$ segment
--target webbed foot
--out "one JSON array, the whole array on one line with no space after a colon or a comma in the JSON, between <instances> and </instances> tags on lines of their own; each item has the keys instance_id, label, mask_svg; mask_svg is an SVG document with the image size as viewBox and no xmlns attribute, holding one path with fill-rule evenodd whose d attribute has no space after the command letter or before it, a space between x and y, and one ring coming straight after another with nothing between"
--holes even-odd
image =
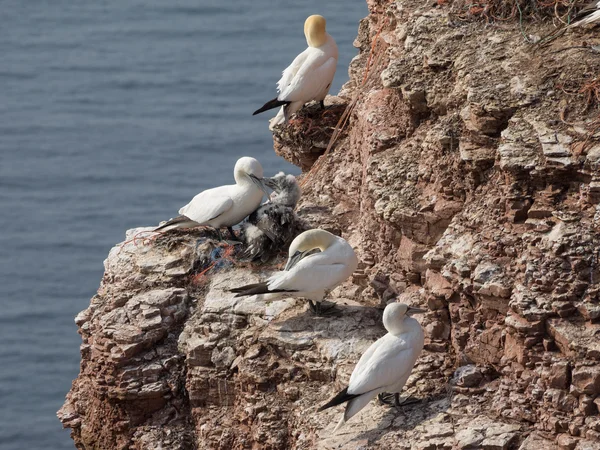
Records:
<instances>
[{"instance_id":1,"label":"webbed foot","mask_svg":"<svg viewBox=\"0 0 600 450\"><path fill-rule=\"evenodd\" d=\"M336 304L332 302L326 305L322 302L314 302L311 300L309 300L309 307L312 312L317 316L325 316L333 313L336 307Z\"/></svg>"},{"instance_id":2,"label":"webbed foot","mask_svg":"<svg viewBox=\"0 0 600 450\"><path fill-rule=\"evenodd\" d=\"M381 404L390 405L388 406L400 407L409 405L414 404L420 402L420 399L412 397L408 397L401 400L399 393L378 393L378 399Z\"/></svg>"}]
</instances>

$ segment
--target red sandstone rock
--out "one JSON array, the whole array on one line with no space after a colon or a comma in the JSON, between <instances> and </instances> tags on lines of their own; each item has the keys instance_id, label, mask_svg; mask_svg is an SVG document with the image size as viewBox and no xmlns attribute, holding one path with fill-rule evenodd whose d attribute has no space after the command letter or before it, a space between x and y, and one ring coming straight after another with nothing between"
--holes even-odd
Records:
<instances>
[{"instance_id":1,"label":"red sandstone rock","mask_svg":"<svg viewBox=\"0 0 600 450\"><path fill-rule=\"evenodd\" d=\"M572 374L572 383L579 393L595 396L600 394L600 365L595 366L579 365L574 368Z\"/></svg>"},{"instance_id":2,"label":"red sandstone rock","mask_svg":"<svg viewBox=\"0 0 600 450\"><path fill-rule=\"evenodd\" d=\"M289 299L272 302L234 299L224 291L233 280L258 281L273 268L235 267L207 277L200 286L189 278L213 250L206 242L196 249L197 233L183 233L150 246L128 246L110 251L101 287L88 308L75 318L83 339L81 371L59 415L79 448L303 448L448 449L463 448L512 449L599 448L598 411L600 388L598 281L600 148L589 127L597 118L597 110L573 84L600 70L600 62L581 46L581 34L568 32L536 53L524 40L517 20L489 24L465 18L461 3L368 0L370 15L361 22L355 45L361 50L349 67L350 79L339 96L348 101L361 89L347 127L328 156L320 157L333 130L330 122L307 110L312 122L277 131L276 151L304 168L306 184L298 212L308 222L343 235L355 247L361 261L360 271L330 295L343 311L339 318L314 319L304 313L304 304ZM429 306L432 311L421 319L428 336L427 346L407 384L407 394L423 399L420 404L396 410L373 405L336 435L331 435L340 410L315 414L315 407L343 387L361 353L383 332L378 309L395 292L411 303ZM457 367L476 365L482 379L457 385L448 384ZM524 19L527 32L542 35L553 29L550 22ZM376 34L381 46L364 87L365 66ZM598 37L589 32L584 38L595 46Z\"/></svg>"}]
</instances>

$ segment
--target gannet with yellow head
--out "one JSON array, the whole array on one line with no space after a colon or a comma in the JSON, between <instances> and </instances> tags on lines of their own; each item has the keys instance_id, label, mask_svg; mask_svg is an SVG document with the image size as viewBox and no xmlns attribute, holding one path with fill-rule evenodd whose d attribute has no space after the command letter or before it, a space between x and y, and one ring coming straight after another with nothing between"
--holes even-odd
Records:
<instances>
[{"instance_id":1,"label":"gannet with yellow head","mask_svg":"<svg viewBox=\"0 0 600 450\"><path fill-rule=\"evenodd\" d=\"M309 47L298 55L291 64L284 70L281 78L277 84L278 96L253 113L253 115L281 106L281 109L275 118L271 120L270 128L288 121L291 115L300 109L305 104L313 100L321 102L321 106L325 107L323 101L328 93L336 71L338 56L338 49L335 41L326 31L326 19L319 15L312 15L306 19L304 26L304 33Z\"/></svg>"},{"instance_id":2,"label":"gannet with yellow head","mask_svg":"<svg viewBox=\"0 0 600 450\"><path fill-rule=\"evenodd\" d=\"M386 306L383 316L383 323L388 333L371 345L361 357L351 375L349 385L323 406L319 408L319 411L347 402L344 414L334 432L348 420L361 410L374 398L379 395L380 401L390 404L386 398L393 397L395 406L400 406L399 395L410 375L416 361L424 347L424 332L419 322L410 316L414 314L427 312L426 310L399 303L392 303Z\"/></svg>"},{"instance_id":3,"label":"gannet with yellow head","mask_svg":"<svg viewBox=\"0 0 600 450\"><path fill-rule=\"evenodd\" d=\"M241 157L236 163L234 169L234 177L236 184L222 186L206 190L198 194L186 205L179 210L180 216L171 219L154 230L157 231L165 231L177 228L190 228L200 226L208 226L216 228L221 238L219 228L228 226L230 233L234 236L231 227L239 223L259 206L264 195L268 195L266 188L263 183L263 169L261 165L254 157Z\"/></svg>"},{"instance_id":4,"label":"gannet with yellow head","mask_svg":"<svg viewBox=\"0 0 600 450\"><path fill-rule=\"evenodd\" d=\"M358 266L358 260L352 247L342 238L320 229L313 229L304 232L297 236L290 245L288 259L284 270L274 274L265 282L248 285L232 289L231 292L237 293L236 297L252 295L273 294L279 294L305 298L309 300L312 310L318 313L318 306L312 302L320 303L326 295L326 291L333 289L351 276ZM321 250L315 254L312 250Z\"/></svg>"}]
</instances>

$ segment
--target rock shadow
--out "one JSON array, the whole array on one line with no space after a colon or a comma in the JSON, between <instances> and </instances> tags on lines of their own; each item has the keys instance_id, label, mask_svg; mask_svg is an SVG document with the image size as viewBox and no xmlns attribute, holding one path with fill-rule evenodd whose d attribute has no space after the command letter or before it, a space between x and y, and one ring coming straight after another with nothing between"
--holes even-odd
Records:
<instances>
[{"instance_id":1,"label":"rock shadow","mask_svg":"<svg viewBox=\"0 0 600 450\"><path fill-rule=\"evenodd\" d=\"M370 306L341 304L337 303L334 309L326 315L320 316L315 315L308 307L308 302L304 300L298 300L296 304L303 308L302 312L298 313L291 317L280 320L275 319L271 325L283 332L308 332L315 333L315 337L341 337L347 333L358 330L373 329L375 335L382 335L385 331L382 322L382 316L383 310ZM371 332L360 336L366 339L369 339Z\"/></svg>"},{"instance_id":2,"label":"rock shadow","mask_svg":"<svg viewBox=\"0 0 600 450\"><path fill-rule=\"evenodd\" d=\"M333 444L332 439L343 448L363 448L375 444L390 433L408 434L416 428L448 410L451 404L451 394L444 392L421 398L418 403L397 407L391 407L380 404L376 399L369 409L360 414L380 415L378 422L373 421L368 428L348 440L343 439L344 434L351 434L352 430L344 433L344 428L340 429L337 434L325 440L320 448L329 448L328 441ZM365 417L361 418L359 414L347 423L344 427L352 427L354 419L365 421ZM408 397L405 390L403 398ZM418 435L423 432L414 432Z\"/></svg>"}]
</instances>

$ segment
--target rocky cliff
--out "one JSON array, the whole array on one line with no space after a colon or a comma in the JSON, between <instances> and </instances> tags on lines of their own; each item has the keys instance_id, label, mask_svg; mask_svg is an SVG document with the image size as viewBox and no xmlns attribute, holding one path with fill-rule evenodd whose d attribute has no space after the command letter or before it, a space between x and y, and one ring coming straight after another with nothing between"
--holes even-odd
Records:
<instances>
[{"instance_id":1,"label":"rocky cliff","mask_svg":"<svg viewBox=\"0 0 600 450\"><path fill-rule=\"evenodd\" d=\"M599 59L592 47L600 41L594 31L574 29L544 46L531 44L554 29L552 20L565 13L569 3L498 0L475 2L369 1L370 15L361 21L355 46L361 51L349 68L351 78L325 113L309 108L291 126L275 130L275 150L303 168L304 195L297 213L312 224L344 236L356 249L362 263L352 279L332 292L330 298L340 305L335 315L315 318L301 300L285 299L272 302L233 298L226 288L262 279L284 259L263 267L240 262L232 249L218 244L208 232L173 233L150 241L131 240L140 230L130 230L127 241L110 251L99 292L76 320L83 338L81 372L58 415L80 449L130 448L270 449L305 448L458 449L600 449L600 313L598 252L600 216ZM380 308L396 293L404 302L429 308L422 320L427 344L407 385L406 394L421 401L398 409L373 404L333 436L339 408L316 414L316 407L343 387L362 352L383 333Z\"/></svg>"}]
</instances>

